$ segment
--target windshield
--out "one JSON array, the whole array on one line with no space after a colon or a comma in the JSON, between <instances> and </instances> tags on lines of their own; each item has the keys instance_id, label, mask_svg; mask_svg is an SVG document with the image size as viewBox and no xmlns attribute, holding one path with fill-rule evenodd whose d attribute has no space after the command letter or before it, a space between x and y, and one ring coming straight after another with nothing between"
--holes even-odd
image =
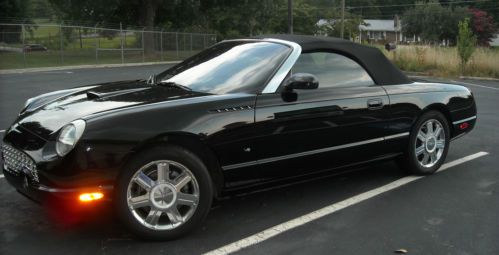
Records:
<instances>
[{"instance_id":1,"label":"windshield","mask_svg":"<svg viewBox=\"0 0 499 255\"><path fill-rule=\"evenodd\" d=\"M271 75L287 56L291 50L288 46L276 43L257 41L230 41L218 44L196 55L158 75L158 79L162 82L179 84L190 88L195 91L217 94L235 93L240 92L255 93L264 86Z\"/></svg>"}]
</instances>

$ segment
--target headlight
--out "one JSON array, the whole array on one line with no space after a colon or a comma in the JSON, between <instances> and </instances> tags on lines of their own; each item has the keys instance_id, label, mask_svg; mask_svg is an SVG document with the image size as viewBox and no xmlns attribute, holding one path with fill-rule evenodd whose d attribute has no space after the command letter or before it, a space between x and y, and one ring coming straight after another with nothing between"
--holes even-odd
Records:
<instances>
[{"instance_id":1,"label":"headlight","mask_svg":"<svg viewBox=\"0 0 499 255\"><path fill-rule=\"evenodd\" d=\"M72 150L78 141L81 137L84 131L86 125L85 121L81 120L76 120L62 128L59 135L57 139L56 147L56 151L59 156L64 156Z\"/></svg>"}]
</instances>

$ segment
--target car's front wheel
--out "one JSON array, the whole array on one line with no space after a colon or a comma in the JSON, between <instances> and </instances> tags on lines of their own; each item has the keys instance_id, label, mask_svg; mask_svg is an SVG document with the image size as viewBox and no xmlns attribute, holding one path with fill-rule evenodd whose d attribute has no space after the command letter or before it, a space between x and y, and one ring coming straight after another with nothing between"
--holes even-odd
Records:
<instances>
[{"instance_id":1,"label":"car's front wheel","mask_svg":"<svg viewBox=\"0 0 499 255\"><path fill-rule=\"evenodd\" d=\"M450 137L449 125L444 115L437 111L428 111L421 116L413 127L411 132L408 146L403 156L398 159L399 166L413 174L424 175L431 174L438 170L445 160L448 150Z\"/></svg>"},{"instance_id":2,"label":"car's front wheel","mask_svg":"<svg viewBox=\"0 0 499 255\"><path fill-rule=\"evenodd\" d=\"M143 238L157 240L166 240L176 238L192 230L202 222L210 209L213 195L212 184L209 173L200 158L186 149L176 146L158 147L143 152L136 156L125 168L118 180L116 194L117 212L124 223L133 233Z\"/></svg>"}]
</instances>

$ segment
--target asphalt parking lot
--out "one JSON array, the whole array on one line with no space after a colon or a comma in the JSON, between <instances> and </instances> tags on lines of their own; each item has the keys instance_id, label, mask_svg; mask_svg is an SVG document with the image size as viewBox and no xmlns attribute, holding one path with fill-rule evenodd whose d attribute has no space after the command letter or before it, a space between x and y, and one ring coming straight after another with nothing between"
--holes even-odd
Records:
<instances>
[{"instance_id":1,"label":"asphalt parking lot","mask_svg":"<svg viewBox=\"0 0 499 255\"><path fill-rule=\"evenodd\" d=\"M201 228L182 239L166 242L149 242L133 239L112 215L112 209L104 206L101 211L75 215L67 215L35 204L19 194L0 176L0 254L197 254L209 252L220 255L232 250L242 254L393 254L395 250L404 249L410 254L499 254L499 165L496 157L499 153L499 82L466 80L459 81L473 90L478 106L478 123L472 133L451 143L445 171L419 179L406 176L391 162L381 163L337 176L304 182L222 200L214 208ZM11 124L27 98L49 91L100 82L142 78L165 69L164 65L151 66L73 70L0 75L0 135ZM378 189L391 184L393 189Z\"/></svg>"}]
</instances>

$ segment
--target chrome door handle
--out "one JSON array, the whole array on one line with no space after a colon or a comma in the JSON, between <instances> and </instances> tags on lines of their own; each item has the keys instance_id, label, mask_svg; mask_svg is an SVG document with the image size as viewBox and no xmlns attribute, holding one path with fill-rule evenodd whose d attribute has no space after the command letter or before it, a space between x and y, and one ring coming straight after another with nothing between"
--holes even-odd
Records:
<instances>
[{"instance_id":1,"label":"chrome door handle","mask_svg":"<svg viewBox=\"0 0 499 255\"><path fill-rule=\"evenodd\" d=\"M373 110L375 110L383 108L383 103L382 99L370 99L367 101L367 105L368 109Z\"/></svg>"}]
</instances>

